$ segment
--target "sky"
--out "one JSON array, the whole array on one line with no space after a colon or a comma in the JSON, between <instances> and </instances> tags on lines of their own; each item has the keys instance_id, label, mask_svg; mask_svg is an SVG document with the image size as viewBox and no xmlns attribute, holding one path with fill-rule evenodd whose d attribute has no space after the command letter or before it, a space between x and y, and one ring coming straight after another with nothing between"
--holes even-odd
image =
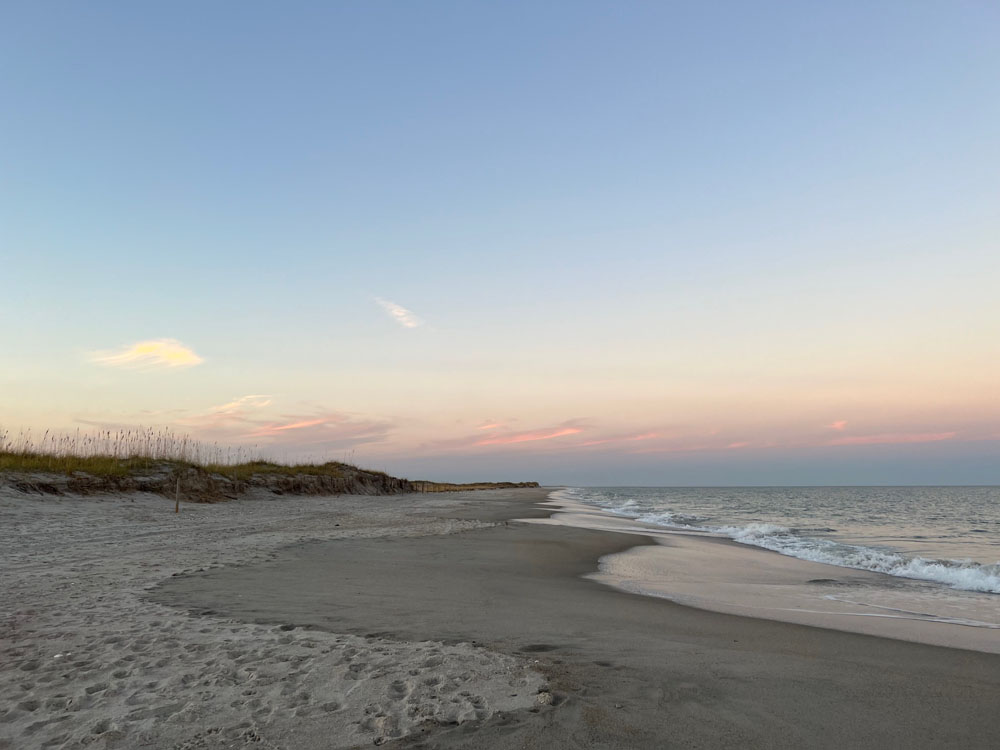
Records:
<instances>
[{"instance_id":1,"label":"sky","mask_svg":"<svg viewBox=\"0 0 1000 750\"><path fill-rule=\"evenodd\" d=\"M412 478L608 485L993 484L1000 478L1000 6L986 0L844 2L574 2L6 3L0 19L0 429L35 431L165 427L203 441L245 447L282 460L349 460Z\"/></svg>"}]
</instances>

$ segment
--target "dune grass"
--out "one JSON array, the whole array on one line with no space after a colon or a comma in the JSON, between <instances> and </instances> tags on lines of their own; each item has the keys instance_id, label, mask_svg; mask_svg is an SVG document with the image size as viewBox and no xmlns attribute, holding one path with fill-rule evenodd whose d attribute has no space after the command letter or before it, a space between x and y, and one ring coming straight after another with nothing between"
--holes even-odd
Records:
<instances>
[{"instance_id":1,"label":"dune grass","mask_svg":"<svg viewBox=\"0 0 1000 750\"><path fill-rule=\"evenodd\" d=\"M80 471L98 477L129 476L152 466L152 460L143 458L120 458L108 456L58 456L41 453L0 452L0 472L47 473L72 474Z\"/></svg>"},{"instance_id":2,"label":"dune grass","mask_svg":"<svg viewBox=\"0 0 1000 750\"><path fill-rule=\"evenodd\" d=\"M36 439L29 430L21 430L15 435L0 428L0 472L74 474L80 472L96 478L122 478L150 472L179 474L189 469L219 475L235 481L245 481L256 475L305 476L331 477L341 479L362 474L375 481L405 482L378 470L363 469L349 463L334 461L318 463L279 463L263 457L257 446L232 446L200 442L166 429L137 428L128 430L62 433L46 431ZM538 486L533 482L445 483L419 480L407 483L417 492L443 492L511 487Z\"/></svg>"}]
</instances>

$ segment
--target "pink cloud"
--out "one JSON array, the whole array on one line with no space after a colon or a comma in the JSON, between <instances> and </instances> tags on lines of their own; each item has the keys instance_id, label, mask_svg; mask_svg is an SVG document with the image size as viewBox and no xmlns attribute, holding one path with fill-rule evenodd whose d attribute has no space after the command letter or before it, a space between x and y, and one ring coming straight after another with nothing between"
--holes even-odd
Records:
<instances>
[{"instance_id":1,"label":"pink cloud","mask_svg":"<svg viewBox=\"0 0 1000 750\"><path fill-rule=\"evenodd\" d=\"M533 441L547 440L575 434L582 432L582 428L570 427L565 427L553 430L551 429L518 433L511 435L483 439L473 443L478 446L489 445L510 444Z\"/></svg>"},{"instance_id":2,"label":"pink cloud","mask_svg":"<svg viewBox=\"0 0 1000 750\"><path fill-rule=\"evenodd\" d=\"M253 418L272 403L272 396L256 394L235 398L228 403L213 407L207 411L178 418L174 421L182 427L194 429L200 432L222 432L243 431L243 424L260 424Z\"/></svg>"},{"instance_id":3,"label":"pink cloud","mask_svg":"<svg viewBox=\"0 0 1000 750\"><path fill-rule=\"evenodd\" d=\"M477 427L476 429L481 430L490 430L499 428L503 426L502 424L498 423L488 423Z\"/></svg>"},{"instance_id":4,"label":"pink cloud","mask_svg":"<svg viewBox=\"0 0 1000 750\"><path fill-rule=\"evenodd\" d=\"M847 420L836 420L827 426L831 429L839 431L843 431L846 427L848 423Z\"/></svg>"},{"instance_id":5,"label":"pink cloud","mask_svg":"<svg viewBox=\"0 0 1000 750\"><path fill-rule=\"evenodd\" d=\"M306 428L327 423L330 419L325 418L306 420L285 424L272 424L264 426L253 432L247 434L247 437L255 437L275 435L285 431Z\"/></svg>"},{"instance_id":6,"label":"pink cloud","mask_svg":"<svg viewBox=\"0 0 1000 750\"><path fill-rule=\"evenodd\" d=\"M848 436L837 438L828 442L827 445L856 445L889 444L919 443L949 440L956 436L957 432L945 432L943 433L890 433L862 436Z\"/></svg>"},{"instance_id":7,"label":"pink cloud","mask_svg":"<svg viewBox=\"0 0 1000 750\"><path fill-rule=\"evenodd\" d=\"M743 441L741 442L736 442L730 443L727 447L730 449L738 449L750 446L751 442Z\"/></svg>"},{"instance_id":8,"label":"pink cloud","mask_svg":"<svg viewBox=\"0 0 1000 750\"><path fill-rule=\"evenodd\" d=\"M330 449L382 442L388 438L392 425L382 420L365 418L346 413L320 409L298 414L274 414L269 407L274 403L271 396L256 394L241 397L203 412L176 419L174 424L191 432L195 439L232 444L243 444L250 440L260 439L262 446L278 446L294 452L301 447Z\"/></svg>"}]
</instances>

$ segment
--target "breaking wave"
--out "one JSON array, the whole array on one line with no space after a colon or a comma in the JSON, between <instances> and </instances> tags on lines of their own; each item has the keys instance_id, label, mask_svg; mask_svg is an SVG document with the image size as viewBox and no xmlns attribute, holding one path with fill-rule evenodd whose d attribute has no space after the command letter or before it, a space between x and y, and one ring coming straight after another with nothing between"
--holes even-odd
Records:
<instances>
[{"instance_id":1,"label":"breaking wave","mask_svg":"<svg viewBox=\"0 0 1000 750\"><path fill-rule=\"evenodd\" d=\"M845 544L831 540L799 536L792 529L772 524L750 524L746 526L726 526L707 530L725 534L737 542L760 547L801 559L844 567L872 571L899 577L938 582L961 590L1000 594L1000 563L982 564L966 560L937 560L905 556L898 553L857 545Z\"/></svg>"},{"instance_id":2,"label":"breaking wave","mask_svg":"<svg viewBox=\"0 0 1000 750\"><path fill-rule=\"evenodd\" d=\"M819 525L800 528L792 528L771 523L750 523L743 525L715 525L706 517L666 510L661 507L650 508L650 502L638 503L633 499L613 494L595 494L591 491L570 490L566 493L574 499L650 524L670 528L722 534L740 543L759 547L801 559L843 567L871 571L898 577L936 582L956 589L1000 595L1000 562L987 564L966 560L929 559L917 556L907 556L898 552L861 545L851 544L813 536L817 534L832 533L835 529Z\"/></svg>"}]
</instances>

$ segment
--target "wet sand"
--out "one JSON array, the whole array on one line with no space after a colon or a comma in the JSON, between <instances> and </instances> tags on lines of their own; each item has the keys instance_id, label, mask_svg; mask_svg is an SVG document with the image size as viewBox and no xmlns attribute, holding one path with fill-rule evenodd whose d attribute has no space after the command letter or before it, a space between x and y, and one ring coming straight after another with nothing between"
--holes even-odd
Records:
<instances>
[{"instance_id":1,"label":"wet sand","mask_svg":"<svg viewBox=\"0 0 1000 750\"><path fill-rule=\"evenodd\" d=\"M437 748L747 748L994 748L1000 740L1000 656L693 609L662 599L631 594L587 579L602 556L631 549L643 541L634 535L508 520L550 513L537 504L545 493L522 490L472 495L432 511L443 518L479 522L478 527L452 534L337 539L286 546L271 560L175 576L151 593L157 603L270 627L282 626L404 643L428 641L467 643L534 664L549 680L533 707L498 711L482 721L448 725L435 718L387 746Z\"/></svg>"}]
</instances>

